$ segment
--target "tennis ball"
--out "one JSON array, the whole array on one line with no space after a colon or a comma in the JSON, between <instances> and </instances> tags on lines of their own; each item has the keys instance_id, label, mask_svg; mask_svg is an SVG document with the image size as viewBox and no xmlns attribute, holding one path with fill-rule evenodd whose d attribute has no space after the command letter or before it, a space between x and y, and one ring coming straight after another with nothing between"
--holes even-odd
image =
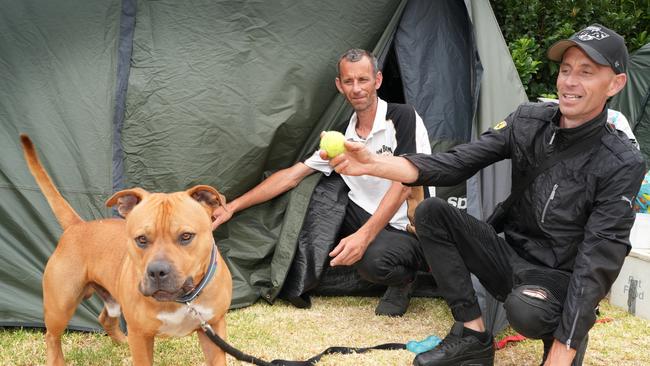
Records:
<instances>
[{"instance_id":1,"label":"tennis ball","mask_svg":"<svg viewBox=\"0 0 650 366\"><path fill-rule=\"evenodd\" d=\"M327 131L322 135L320 142L320 149L326 151L329 158L333 158L345 151L344 142L345 142L345 138L343 134L337 131Z\"/></svg>"}]
</instances>

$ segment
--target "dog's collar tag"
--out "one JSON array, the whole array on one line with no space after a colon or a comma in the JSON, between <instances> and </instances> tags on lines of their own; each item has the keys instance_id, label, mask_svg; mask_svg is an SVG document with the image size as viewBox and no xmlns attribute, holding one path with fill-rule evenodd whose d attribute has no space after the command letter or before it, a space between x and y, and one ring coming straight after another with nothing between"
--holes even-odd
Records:
<instances>
[{"instance_id":1,"label":"dog's collar tag","mask_svg":"<svg viewBox=\"0 0 650 366\"><path fill-rule=\"evenodd\" d=\"M175 301L181 303L187 303L192 301L197 298L205 287L211 280L216 272L217 266L217 259L216 261L217 250L216 245L213 245L210 260L210 264L208 268L207 272L203 278L197 286L193 290L186 294L176 299Z\"/></svg>"}]
</instances>

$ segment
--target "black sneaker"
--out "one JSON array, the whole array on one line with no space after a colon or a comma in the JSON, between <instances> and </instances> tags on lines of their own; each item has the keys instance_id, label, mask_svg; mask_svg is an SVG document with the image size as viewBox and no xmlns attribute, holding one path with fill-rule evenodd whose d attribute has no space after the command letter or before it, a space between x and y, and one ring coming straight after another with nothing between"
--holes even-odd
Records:
<instances>
[{"instance_id":1,"label":"black sneaker","mask_svg":"<svg viewBox=\"0 0 650 366\"><path fill-rule=\"evenodd\" d=\"M412 282L403 286L389 286L384 294L381 298L375 310L375 315L380 315L398 317L405 314L409 305L413 283Z\"/></svg>"},{"instance_id":2,"label":"black sneaker","mask_svg":"<svg viewBox=\"0 0 650 366\"><path fill-rule=\"evenodd\" d=\"M462 336L463 332L463 322L456 322L449 333L438 346L432 350L417 355L413 362L414 366L479 366L493 365L494 361L494 348L492 335L487 343L481 343L475 336Z\"/></svg>"}]
</instances>

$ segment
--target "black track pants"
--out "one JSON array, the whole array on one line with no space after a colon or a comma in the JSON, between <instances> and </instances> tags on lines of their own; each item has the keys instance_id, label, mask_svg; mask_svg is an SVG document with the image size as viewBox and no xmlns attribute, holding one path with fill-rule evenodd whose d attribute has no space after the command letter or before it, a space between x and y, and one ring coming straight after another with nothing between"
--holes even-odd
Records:
<instances>
[{"instance_id":1,"label":"black track pants","mask_svg":"<svg viewBox=\"0 0 650 366\"><path fill-rule=\"evenodd\" d=\"M401 286L413 281L418 271L428 271L417 237L407 232L396 229L388 225L376 237L369 246L360 261L353 265L362 278L370 282L390 286ZM339 240L354 233L372 216L353 202L349 201L346 210L346 215L341 229L339 233Z\"/></svg>"},{"instance_id":2,"label":"black track pants","mask_svg":"<svg viewBox=\"0 0 650 366\"><path fill-rule=\"evenodd\" d=\"M465 322L478 318L481 314L477 299L471 282L470 273L474 274L490 294L504 303L510 325L520 333L529 338L551 340L561 318L563 304L570 274L528 263L515 252L502 237L498 236L491 226L475 218L437 198L431 198L421 202L416 211L416 228L424 255L440 291L450 308L455 320Z\"/></svg>"}]
</instances>

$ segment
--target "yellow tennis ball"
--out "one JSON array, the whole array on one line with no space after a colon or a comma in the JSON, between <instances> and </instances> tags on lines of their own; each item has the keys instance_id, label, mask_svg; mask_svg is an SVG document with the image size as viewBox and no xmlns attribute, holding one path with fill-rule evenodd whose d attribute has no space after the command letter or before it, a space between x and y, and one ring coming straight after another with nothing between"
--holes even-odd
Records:
<instances>
[{"instance_id":1,"label":"yellow tennis ball","mask_svg":"<svg viewBox=\"0 0 650 366\"><path fill-rule=\"evenodd\" d=\"M337 131L327 131L322 135L320 142L320 149L326 151L329 158L333 158L345 151L345 145L344 147L345 138L343 134Z\"/></svg>"}]
</instances>

